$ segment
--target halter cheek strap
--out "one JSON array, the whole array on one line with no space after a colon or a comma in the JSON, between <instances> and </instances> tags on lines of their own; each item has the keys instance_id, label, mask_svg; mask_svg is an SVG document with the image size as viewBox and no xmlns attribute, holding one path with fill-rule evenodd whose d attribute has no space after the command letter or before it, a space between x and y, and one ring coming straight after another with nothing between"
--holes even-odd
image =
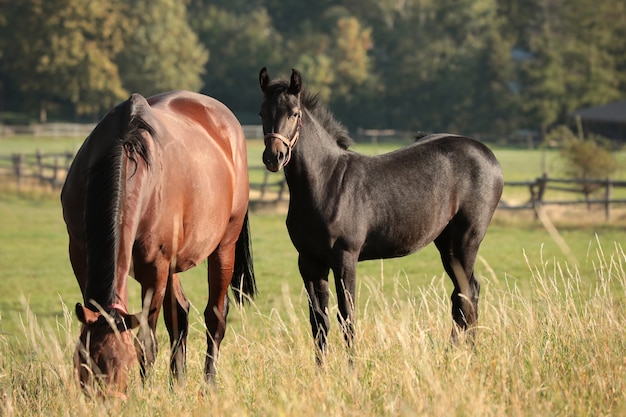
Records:
<instances>
[{"instance_id":1,"label":"halter cheek strap","mask_svg":"<svg viewBox=\"0 0 626 417\"><path fill-rule=\"evenodd\" d=\"M276 139L280 140L288 149L285 161L283 165L284 167L290 161L292 150L299 138L300 133L300 129L302 125L302 117L301 114L298 118L297 127L295 132L292 138L290 139L276 132L268 133L264 138L264 143L266 147L272 139Z\"/></svg>"},{"instance_id":2,"label":"halter cheek strap","mask_svg":"<svg viewBox=\"0 0 626 417\"><path fill-rule=\"evenodd\" d=\"M126 308L122 305L118 303L114 303L114 304L109 305L104 309L107 310L115 310L124 315L128 315L128 312Z\"/></svg>"}]
</instances>

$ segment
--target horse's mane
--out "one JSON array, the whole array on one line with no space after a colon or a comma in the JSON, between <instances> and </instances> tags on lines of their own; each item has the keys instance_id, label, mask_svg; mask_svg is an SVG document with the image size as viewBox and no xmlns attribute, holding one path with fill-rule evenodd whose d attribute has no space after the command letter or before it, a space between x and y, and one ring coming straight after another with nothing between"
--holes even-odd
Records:
<instances>
[{"instance_id":1,"label":"horse's mane","mask_svg":"<svg viewBox=\"0 0 626 417\"><path fill-rule=\"evenodd\" d=\"M314 114L320 123L335 140L340 147L344 149L348 149L353 144L353 140L349 135L347 128L342 123L337 120L329 109L321 103L318 94L310 94L306 89L301 94L301 101L302 105Z\"/></svg>"},{"instance_id":2,"label":"horse's mane","mask_svg":"<svg viewBox=\"0 0 626 417\"><path fill-rule=\"evenodd\" d=\"M103 144L103 156L87 171L87 180L84 217L87 246L87 260L88 276L84 302L89 303L90 299L105 303L103 307L115 301L115 275L119 242L121 206L124 182L123 162L126 157L135 164L135 170L140 158L150 165L150 157L142 137L142 130L146 130L154 136L154 129L139 115L130 115L130 102L126 101L115 108L99 123L91 134L91 139Z\"/></svg>"},{"instance_id":3,"label":"horse's mane","mask_svg":"<svg viewBox=\"0 0 626 417\"><path fill-rule=\"evenodd\" d=\"M319 123L323 126L330 136L334 138L338 146L344 149L348 149L353 143L353 139L349 136L348 129L340 122L336 119L332 113L321 101L318 94L311 94L305 88L301 92L301 102L302 106L311 112L315 117ZM268 87L274 89L268 94L272 95L279 94L287 91L289 87L289 82L282 80L273 80Z\"/></svg>"}]
</instances>

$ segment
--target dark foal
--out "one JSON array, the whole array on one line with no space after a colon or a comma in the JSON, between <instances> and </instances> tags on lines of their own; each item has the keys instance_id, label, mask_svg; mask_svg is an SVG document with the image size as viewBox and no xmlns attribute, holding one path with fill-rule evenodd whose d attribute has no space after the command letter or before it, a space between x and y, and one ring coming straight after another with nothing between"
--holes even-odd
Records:
<instances>
[{"instance_id":1,"label":"dark foal","mask_svg":"<svg viewBox=\"0 0 626 417\"><path fill-rule=\"evenodd\" d=\"M474 275L474 266L478 250L500 198L503 188L502 170L492 152L480 142L465 137L449 134L429 135L404 148L378 156L366 156L348 150L351 141L346 130L316 98L303 90L300 72L293 70L290 81L270 79L264 67L260 73L260 85L265 97L260 111L265 137L264 165L273 173L283 168L290 193L289 209L286 223L290 237L299 254L298 265L308 294L312 332L317 344L317 361L322 362L329 327L328 306L329 292L328 275L333 270L339 310L339 321L348 346L352 346L357 261L410 255L433 241L439 250L444 268L454 284L452 296L452 314L455 324L452 335L455 340L459 330L472 328L477 323L479 284Z\"/></svg>"}]
</instances>

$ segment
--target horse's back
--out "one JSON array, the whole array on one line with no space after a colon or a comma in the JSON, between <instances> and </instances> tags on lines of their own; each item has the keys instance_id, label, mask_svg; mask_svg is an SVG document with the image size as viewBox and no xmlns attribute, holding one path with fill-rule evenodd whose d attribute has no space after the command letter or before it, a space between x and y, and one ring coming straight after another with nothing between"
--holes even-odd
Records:
<instances>
[{"instance_id":1,"label":"horse's back","mask_svg":"<svg viewBox=\"0 0 626 417\"><path fill-rule=\"evenodd\" d=\"M425 137L406 147L371 159L363 158L360 186L354 188L351 200L361 202L359 212L366 213L360 221L367 225L367 235L361 254L361 259L402 256L420 249L437 237L453 218L460 215L475 226L479 234L484 233L501 196L503 185L502 171L497 160L489 148L475 140L460 136L445 134L437 134Z\"/></svg>"},{"instance_id":2,"label":"horse's back","mask_svg":"<svg viewBox=\"0 0 626 417\"><path fill-rule=\"evenodd\" d=\"M175 213L170 221L174 223L172 230L179 230L183 237L178 245L178 255L179 269L186 269L184 262L191 266L209 254L186 248L202 248L197 242L206 242L206 250L213 251L224 239L231 241L238 236L239 227L232 227L232 222L241 223L247 209L249 189L245 138L242 128L234 114L223 104L217 100L205 95L184 91L175 91L148 98L153 112L159 116L163 131L161 135L157 131L157 140L163 168L161 181L165 197L158 202L162 209Z\"/></svg>"},{"instance_id":3,"label":"horse's back","mask_svg":"<svg viewBox=\"0 0 626 417\"><path fill-rule=\"evenodd\" d=\"M154 110L162 112L167 120L173 125L177 125L177 129L190 128L204 130L207 135L183 137L175 139L189 141L198 139L203 140L209 138L221 146L224 151L229 151L233 157L241 157L242 148L245 154L245 138L242 127L236 117L226 105L211 97L201 94L188 91L177 90L149 97L148 102Z\"/></svg>"}]
</instances>

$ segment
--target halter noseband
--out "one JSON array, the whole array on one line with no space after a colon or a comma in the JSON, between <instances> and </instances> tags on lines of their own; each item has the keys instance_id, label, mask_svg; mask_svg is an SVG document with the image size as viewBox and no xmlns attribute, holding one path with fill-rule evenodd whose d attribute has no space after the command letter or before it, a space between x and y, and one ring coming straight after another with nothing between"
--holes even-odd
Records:
<instances>
[{"instance_id":1,"label":"halter noseband","mask_svg":"<svg viewBox=\"0 0 626 417\"><path fill-rule=\"evenodd\" d=\"M290 139L276 132L267 133L264 137L264 143L266 147L272 139L277 139L281 141L288 149L285 161L283 165L284 167L290 161L292 150L299 138L300 130L303 124L302 119L302 113L300 113L298 117L297 125L296 130L292 138Z\"/></svg>"}]
</instances>

